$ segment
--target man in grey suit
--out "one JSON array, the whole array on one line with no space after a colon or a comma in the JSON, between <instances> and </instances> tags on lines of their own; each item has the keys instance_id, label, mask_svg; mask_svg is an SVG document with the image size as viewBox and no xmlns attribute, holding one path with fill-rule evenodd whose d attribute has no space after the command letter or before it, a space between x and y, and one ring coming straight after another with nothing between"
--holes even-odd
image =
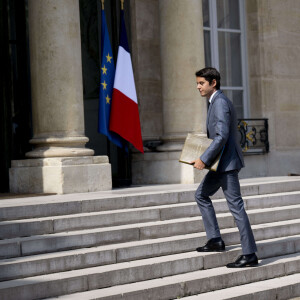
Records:
<instances>
[{"instance_id":1,"label":"man in grey suit","mask_svg":"<svg viewBox=\"0 0 300 300\"><path fill-rule=\"evenodd\" d=\"M199 186L196 192L195 197L200 210L205 228L208 241L205 245L196 249L199 252L225 251L225 244L221 237L220 231L212 202L210 198L221 187L224 193L229 208L234 218L239 230L243 255L239 256L235 262L227 264L228 268L235 268L251 266L255 266L259 263L256 254L257 249L253 234L241 195L238 173L244 165L242 151L237 139L237 122L236 113L232 103L220 90L220 74L215 68L204 68L196 73L197 87L202 97L208 97L210 102L207 117L207 137L214 140L202 156L193 162L195 168L202 170L206 166L210 166L219 153L223 151L217 171L209 171Z\"/></svg>"}]
</instances>

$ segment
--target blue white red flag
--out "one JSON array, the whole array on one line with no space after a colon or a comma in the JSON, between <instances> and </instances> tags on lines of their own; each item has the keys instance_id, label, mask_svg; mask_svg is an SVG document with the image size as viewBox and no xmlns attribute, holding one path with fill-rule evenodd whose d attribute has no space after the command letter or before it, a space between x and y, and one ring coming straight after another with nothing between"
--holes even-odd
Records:
<instances>
[{"instance_id":1,"label":"blue white red flag","mask_svg":"<svg viewBox=\"0 0 300 300\"><path fill-rule=\"evenodd\" d=\"M133 73L132 65L124 19L124 11L121 9L121 21L120 42L118 51L116 71L113 89L111 112L109 129L118 134L133 145L138 150L144 154L140 123L137 98Z\"/></svg>"}]
</instances>

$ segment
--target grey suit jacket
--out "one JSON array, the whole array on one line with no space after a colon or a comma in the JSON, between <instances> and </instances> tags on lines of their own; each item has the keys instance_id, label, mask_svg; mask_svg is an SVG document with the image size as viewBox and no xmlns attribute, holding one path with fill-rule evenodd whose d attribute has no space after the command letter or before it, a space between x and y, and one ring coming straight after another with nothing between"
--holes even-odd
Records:
<instances>
[{"instance_id":1,"label":"grey suit jacket","mask_svg":"<svg viewBox=\"0 0 300 300\"><path fill-rule=\"evenodd\" d=\"M206 165L210 166L213 162L218 154L223 150L223 153L218 167L217 172L225 172L233 170L238 170L244 167L244 163L242 151L239 143L237 139L237 121L235 109L231 101L225 96L221 90L218 90L214 96L209 107L207 118L207 137L214 140L213 141L207 150L202 154L200 158Z\"/></svg>"}]
</instances>

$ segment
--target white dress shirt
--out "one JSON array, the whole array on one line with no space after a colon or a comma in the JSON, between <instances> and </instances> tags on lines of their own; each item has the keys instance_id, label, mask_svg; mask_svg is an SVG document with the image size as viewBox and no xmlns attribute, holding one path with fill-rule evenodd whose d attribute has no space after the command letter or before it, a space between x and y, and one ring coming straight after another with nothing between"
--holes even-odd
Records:
<instances>
[{"instance_id":1,"label":"white dress shirt","mask_svg":"<svg viewBox=\"0 0 300 300\"><path fill-rule=\"evenodd\" d=\"M209 101L210 104L215 94L218 90L217 90L210 96Z\"/></svg>"}]
</instances>

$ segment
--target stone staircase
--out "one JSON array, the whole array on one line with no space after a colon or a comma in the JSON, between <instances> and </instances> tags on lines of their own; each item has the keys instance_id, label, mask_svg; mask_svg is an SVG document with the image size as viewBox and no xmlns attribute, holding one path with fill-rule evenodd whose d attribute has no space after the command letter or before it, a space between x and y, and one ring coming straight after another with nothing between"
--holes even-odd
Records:
<instances>
[{"instance_id":1,"label":"stone staircase","mask_svg":"<svg viewBox=\"0 0 300 300\"><path fill-rule=\"evenodd\" d=\"M259 268L228 269L223 265L234 260L241 252L239 241L239 234L221 191L214 196L214 204L223 238L227 246L227 251L222 253L196 253L195 248L205 243L206 238L199 210L194 201L194 191L198 185L174 185L137 187L96 193L48 196L29 198L0 200L0 300L49 299L135 299L139 300L150 299L288 299L300 296L300 177L292 176L241 180L241 188L245 204L258 246Z\"/></svg>"}]
</instances>

